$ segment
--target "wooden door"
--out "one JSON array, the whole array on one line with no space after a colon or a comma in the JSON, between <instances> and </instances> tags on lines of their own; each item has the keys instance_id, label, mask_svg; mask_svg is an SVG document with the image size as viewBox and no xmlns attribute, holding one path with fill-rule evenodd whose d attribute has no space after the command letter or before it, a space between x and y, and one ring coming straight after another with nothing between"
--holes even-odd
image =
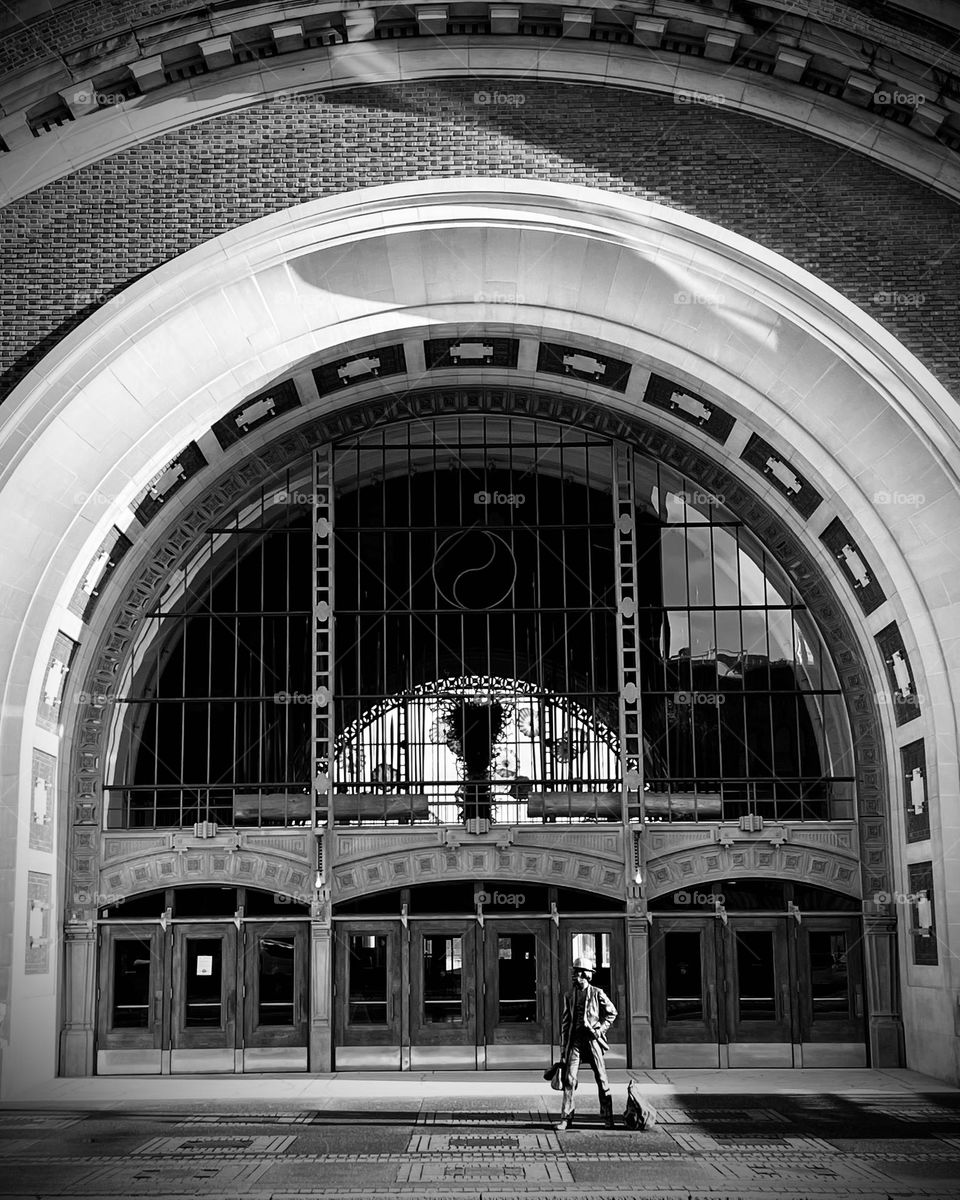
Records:
<instances>
[{"instance_id":1,"label":"wooden door","mask_svg":"<svg viewBox=\"0 0 960 1200\"><path fill-rule=\"evenodd\" d=\"M718 1067L720 1063L720 1033L723 1015L723 996L718 984L717 929L719 922L713 917L664 918L657 914L650 935L650 971L655 1067Z\"/></svg>"},{"instance_id":2,"label":"wooden door","mask_svg":"<svg viewBox=\"0 0 960 1200\"><path fill-rule=\"evenodd\" d=\"M171 1024L171 1071L232 1071L236 1069L237 959L237 929L233 923L192 922L173 925L173 1000Z\"/></svg>"},{"instance_id":3,"label":"wooden door","mask_svg":"<svg viewBox=\"0 0 960 1200\"><path fill-rule=\"evenodd\" d=\"M731 917L724 931L724 991L726 1003L726 1041L728 1045L728 1064L732 1067L792 1066L795 1021L788 949L788 917Z\"/></svg>"},{"instance_id":4,"label":"wooden door","mask_svg":"<svg viewBox=\"0 0 960 1200\"><path fill-rule=\"evenodd\" d=\"M797 929L799 1018L804 1067L866 1066L866 1042L863 994L862 931L860 920L854 917L805 916Z\"/></svg>"},{"instance_id":5,"label":"wooden door","mask_svg":"<svg viewBox=\"0 0 960 1200\"><path fill-rule=\"evenodd\" d=\"M338 1069L399 1069L401 1065L401 1027L402 991L401 936L404 932L399 922L357 922L335 922L335 1023L336 1038L335 1061Z\"/></svg>"},{"instance_id":6,"label":"wooden door","mask_svg":"<svg viewBox=\"0 0 960 1200\"><path fill-rule=\"evenodd\" d=\"M139 1069L145 1073L158 1073L161 1069L164 1022L164 947L163 932L158 923L140 926L113 925L104 927L100 935L100 967L98 1018L98 1073L113 1073L117 1070Z\"/></svg>"},{"instance_id":7,"label":"wooden door","mask_svg":"<svg viewBox=\"0 0 960 1200\"><path fill-rule=\"evenodd\" d=\"M523 1068L549 1065L551 1041L552 957L549 920L503 920L489 919L485 922L483 963L484 1035L487 1068Z\"/></svg>"},{"instance_id":8,"label":"wooden door","mask_svg":"<svg viewBox=\"0 0 960 1200\"><path fill-rule=\"evenodd\" d=\"M308 997L307 980L308 924L291 922L265 923L249 921L243 927L243 1029L244 1069L306 1069L308 1038Z\"/></svg>"},{"instance_id":9,"label":"wooden door","mask_svg":"<svg viewBox=\"0 0 960 1200\"><path fill-rule=\"evenodd\" d=\"M450 1067L468 1068L477 1066L478 1020L481 1016L477 1002L476 923L472 920L424 920L413 921L410 948L410 1064L413 1070Z\"/></svg>"}]
</instances>

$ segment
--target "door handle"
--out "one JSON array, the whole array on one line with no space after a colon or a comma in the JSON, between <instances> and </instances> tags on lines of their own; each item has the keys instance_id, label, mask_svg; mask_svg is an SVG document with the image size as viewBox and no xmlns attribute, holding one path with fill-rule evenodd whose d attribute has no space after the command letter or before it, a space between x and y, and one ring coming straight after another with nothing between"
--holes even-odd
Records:
<instances>
[{"instance_id":1,"label":"door handle","mask_svg":"<svg viewBox=\"0 0 960 1200\"><path fill-rule=\"evenodd\" d=\"M712 1023L716 1015L716 1004L715 985L711 983L707 987L705 995L705 1018L708 1023Z\"/></svg>"},{"instance_id":2,"label":"door handle","mask_svg":"<svg viewBox=\"0 0 960 1200\"><path fill-rule=\"evenodd\" d=\"M857 1018L862 1018L863 1014L863 989L861 985L857 985L854 990L854 1013Z\"/></svg>"}]
</instances>

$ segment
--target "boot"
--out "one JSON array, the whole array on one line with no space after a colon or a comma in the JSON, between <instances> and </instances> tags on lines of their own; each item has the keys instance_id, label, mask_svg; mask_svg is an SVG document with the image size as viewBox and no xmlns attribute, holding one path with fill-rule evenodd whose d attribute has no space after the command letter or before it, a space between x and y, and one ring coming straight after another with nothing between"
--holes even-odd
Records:
<instances>
[{"instance_id":1,"label":"boot","mask_svg":"<svg viewBox=\"0 0 960 1200\"><path fill-rule=\"evenodd\" d=\"M615 1128L615 1122L614 1118L612 1096L608 1093L605 1097L601 1098L600 1107L600 1114L606 1128L611 1129Z\"/></svg>"},{"instance_id":2,"label":"boot","mask_svg":"<svg viewBox=\"0 0 960 1200\"><path fill-rule=\"evenodd\" d=\"M556 1132L564 1132L572 1127L574 1119L574 1110L571 1110L568 1114L561 1114L560 1120L555 1127Z\"/></svg>"}]
</instances>

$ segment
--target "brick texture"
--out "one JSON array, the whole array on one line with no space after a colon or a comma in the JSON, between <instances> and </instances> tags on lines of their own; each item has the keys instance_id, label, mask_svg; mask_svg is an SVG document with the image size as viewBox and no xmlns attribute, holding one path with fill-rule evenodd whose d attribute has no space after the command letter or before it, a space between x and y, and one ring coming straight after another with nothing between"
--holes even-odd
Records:
<instances>
[{"instance_id":1,"label":"brick texture","mask_svg":"<svg viewBox=\"0 0 960 1200\"><path fill-rule=\"evenodd\" d=\"M62 337L105 301L156 266L227 230L297 203L366 186L437 177L503 176L572 183L651 199L724 226L774 250L831 284L901 339L954 394L960 397L960 284L957 207L947 199L847 149L720 108L675 104L668 98L590 86L555 85L498 79L370 87L282 98L182 128L60 179L0 211L2 344L0 348L0 398ZM481 88L524 95L522 106L476 104L473 92Z\"/></svg>"},{"instance_id":2,"label":"brick texture","mask_svg":"<svg viewBox=\"0 0 960 1200\"><path fill-rule=\"evenodd\" d=\"M61 8L47 16L26 23L10 18L10 28L0 34L0 72L15 71L73 49L95 42L106 35L167 14L203 9L200 0L80 0Z\"/></svg>"}]
</instances>

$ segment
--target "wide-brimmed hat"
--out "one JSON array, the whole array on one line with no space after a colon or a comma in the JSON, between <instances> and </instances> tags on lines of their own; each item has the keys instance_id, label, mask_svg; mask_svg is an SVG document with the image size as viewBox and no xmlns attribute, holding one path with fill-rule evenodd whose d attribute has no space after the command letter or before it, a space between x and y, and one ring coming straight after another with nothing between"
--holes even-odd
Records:
<instances>
[{"instance_id":1,"label":"wide-brimmed hat","mask_svg":"<svg viewBox=\"0 0 960 1200\"><path fill-rule=\"evenodd\" d=\"M584 970L588 971L592 976L595 971L595 966L593 961L582 957L579 957L573 961L572 971Z\"/></svg>"}]
</instances>

